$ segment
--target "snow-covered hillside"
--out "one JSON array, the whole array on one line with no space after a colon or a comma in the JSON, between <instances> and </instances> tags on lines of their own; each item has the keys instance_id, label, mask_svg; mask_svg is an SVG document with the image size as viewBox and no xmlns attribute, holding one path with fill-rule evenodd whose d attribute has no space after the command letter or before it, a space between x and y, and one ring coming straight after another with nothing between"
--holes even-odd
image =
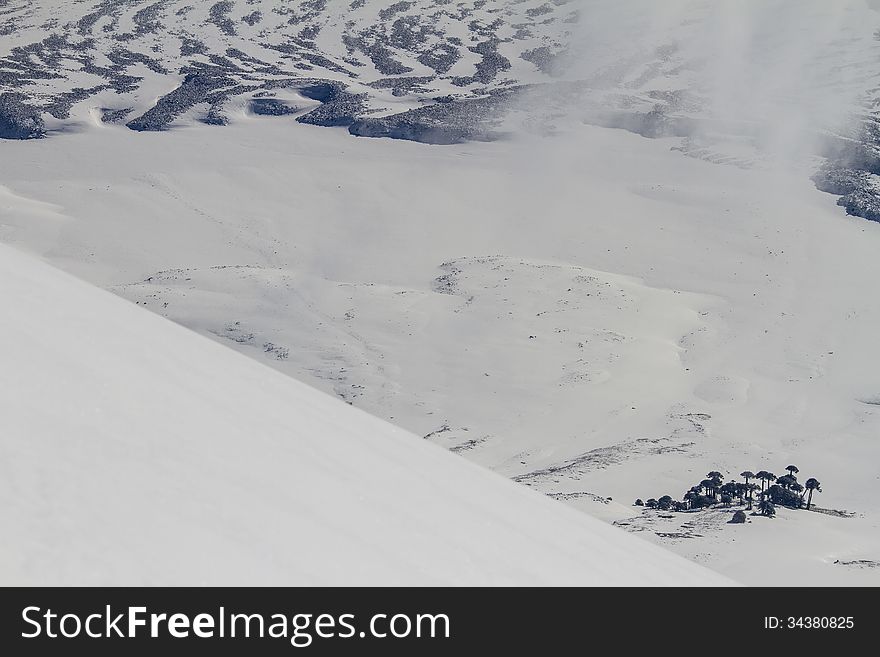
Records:
<instances>
[{"instance_id":1,"label":"snow-covered hillside","mask_svg":"<svg viewBox=\"0 0 880 657\"><path fill-rule=\"evenodd\" d=\"M514 484L223 347L5 247L0 247L0 336L1 497L0 580L5 585L403 584L724 585L729 581L672 554Z\"/></svg>"},{"instance_id":2,"label":"snow-covered hillside","mask_svg":"<svg viewBox=\"0 0 880 657\"><path fill-rule=\"evenodd\" d=\"M45 138L0 141L0 239L99 286L505 476L749 584L880 584L880 501L876 498L880 389L875 281L880 279L880 224L847 215L871 216L879 187L874 131L880 13L862 0L626 3L597 0L427 3L203 2L52 3L21 0L0 6L7 23L2 46L0 129ZM680 496L713 469L735 479L743 470L780 470L791 462L823 482L816 501L824 513L782 510L777 518L727 526L730 510L665 515L631 506L636 497ZM407 16L426 26L427 41L399 41L392 25ZM460 58L446 71L421 62L442 52L441 42L457 47ZM482 43L493 43L511 67L487 68L494 58ZM414 70L392 74L381 70L388 57ZM355 140L350 133L406 138ZM69 115L56 110L62 97L71 101ZM43 27L62 36L46 45Z\"/></svg>"},{"instance_id":3,"label":"snow-covered hillside","mask_svg":"<svg viewBox=\"0 0 880 657\"><path fill-rule=\"evenodd\" d=\"M0 136L39 136L47 130L74 129L93 123L123 123L135 130L163 130L188 119L221 126L244 112L268 115L298 114L298 120L318 125L349 126L355 134L390 134L435 140L455 140L484 130L478 127L517 86L552 79L554 58L560 54L577 14L569 0L522 0L515 2L420 0L389 2L340 0L96 1L63 4L33 0L4 1L0 18L0 82L8 93L0 102ZM392 115L389 123L375 118Z\"/></svg>"}]
</instances>

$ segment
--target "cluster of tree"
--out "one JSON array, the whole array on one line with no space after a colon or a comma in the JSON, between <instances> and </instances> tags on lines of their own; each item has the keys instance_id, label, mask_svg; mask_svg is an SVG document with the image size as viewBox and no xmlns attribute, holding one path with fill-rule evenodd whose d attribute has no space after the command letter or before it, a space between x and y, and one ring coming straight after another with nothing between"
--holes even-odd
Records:
<instances>
[{"instance_id":1,"label":"cluster of tree","mask_svg":"<svg viewBox=\"0 0 880 657\"><path fill-rule=\"evenodd\" d=\"M650 498L644 502L640 499L636 500L635 505L669 511L686 511L711 507L718 505L729 507L736 501L750 511L756 506L761 515L771 517L775 515L777 505L798 509L804 507L810 509L814 492L821 492L820 482L814 478L807 479L803 485L798 482L797 477L799 470L796 465L790 465L785 468L788 473L778 477L769 471L763 470L756 473L747 470L741 473L742 481L724 481L724 476L718 471L709 472L703 480L689 489L679 501L666 494L658 499Z\"/></svg>"}]
</instances>

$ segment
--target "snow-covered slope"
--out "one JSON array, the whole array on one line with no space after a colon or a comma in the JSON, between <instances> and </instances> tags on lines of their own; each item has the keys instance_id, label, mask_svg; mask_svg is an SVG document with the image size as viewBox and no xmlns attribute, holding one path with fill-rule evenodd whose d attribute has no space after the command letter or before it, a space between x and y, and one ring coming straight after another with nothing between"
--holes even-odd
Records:
<instances>
[{"instance_id":1,"label":"snow-covered slope","mask_svg":"<svg viewBox=\"0 0 880 657\"><path fill-rule=\"evenodd\" d=\"M4 145L0 228L2 238L301 380L576 507L616 522L748 583L876 583L880 558L880 517L874 494L877 420L876 326L880 320L870 282L879 278L880 225L847 217L800 173L723 167L669 150L670 143L612 130L576 126L558 136L443 148L389 140L354 140L343 132L256 119L225 129L223 140L205 139L209 127L145 134L118 128ZM629 505L637 497L680 495L713 468L734 476L746 469L779 469L791 461L824 483L820 506L854 512L852 518L782 511L779 519L729 527L721 518L697 529L656 527ZM686 513L669 522L689 523Z\"/></svg>"},{"instance_id":2,"label":"snow-covered slope","mask_svg":"<svg viewBox=\"0 0 880 657\"><path fill-rule=\"evenodd\" d=\"M0 363L0 415L2 419L0 497L0 580L4 585L121 584L471 584L720 585L729 581L661 549L543 497L152 314L9 249L0 246Z\"/></svg>"},{"instance_id":3,"label":"snow-covered slope","mask_svg":"<svg viewBox=\"0 0 880 657\"><path fill-rule=\"evenodd\" d=\"M0 99L0 128L46 138L0 141L0 240L45 257L49 262L482 465L750 584L878 584L880 576L880 504L876 495L880 402L875 281L880 279L880 224L848 217L821 188L842 196L848 211L869 217L880 186L875 134L879 13L863 0L630 1L341 3L188 2L54 3L21 0L0 7L10 29L0 36L0 84L14 95ZM728 526L729 509L666 516L631 506L635 497L680 496L713 469L735 479L744 469L779 471L791 462L822 481L821 513L781 510L778 518ZM375 36L406 16L431 25L427 42ZM447 71L418 69L440 39L459 48L461 59ZM439 148L409 141L353 138L347 132L456 143ZM387 55L415 72L382 73L375 63ZM313 41L303 42L296 19L305 15ZM500 62L483 43L495 44L511 68L488 66ZM354 77L326 65L332 60L357 69ZM240 20L262 6L261 23ZM71 95L73 88L110 87Z\"/></svg>"}]
</instances>

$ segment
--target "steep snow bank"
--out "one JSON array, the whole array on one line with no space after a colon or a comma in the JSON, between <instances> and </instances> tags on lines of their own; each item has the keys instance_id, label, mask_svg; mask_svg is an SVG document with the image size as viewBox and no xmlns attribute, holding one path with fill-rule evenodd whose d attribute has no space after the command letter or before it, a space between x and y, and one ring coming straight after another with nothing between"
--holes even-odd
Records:
<instances>
[{"instance_id":1,"label":"steep snow bank","mask_svg":"<svg viewBox=\"0 0 880 657\"><path fill-rule=\"evenodd\" d=\"M725 584L724 578L509 481L159 317L5 247L0 247L0 356L1 416L0 475L0 582L7 585L84 584L656 584Z\"/></svg>"}]
</instances>

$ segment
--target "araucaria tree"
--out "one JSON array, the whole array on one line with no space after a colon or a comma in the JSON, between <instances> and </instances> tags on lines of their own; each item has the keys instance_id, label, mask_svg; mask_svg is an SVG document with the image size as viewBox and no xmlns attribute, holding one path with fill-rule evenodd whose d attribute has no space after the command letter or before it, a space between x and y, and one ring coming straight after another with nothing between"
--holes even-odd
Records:
<instances>
[{"instance_id":1,"label":"araucaria tree","mask_svg":"<svg viewBox=\"0 0 880 657\"><path fill-rule=\"evenodd\" d=\"M731 500L735 497L739 497L742 499L740 488L741 484L734 482L728 482L719 487L719 493L723 496L728 496Z\"/></svg>"},{"instance_id":2,"label":"araucaria tree","mask_svg":"<svg viewBox=\"0 0 880 657\"><path fill-rule=\"evenodd\" d=\"M808 496L806 508L808 510L810 510L811 503L812 497L814 491L818 492L822 492L819 481L814 478L809 478L805 483L805 487L808 492Z\"/></svg>"},{"instance_id":3,"label":"araucaria tree","mask_svg":"<svg viewBox=\"0 0 880 657\"><path fill-rule=\"evenodd\" d=\"M723 480L723 476L720 472L716 471L712 471L707 474L707 479L711 482L712 488L712 493L714 497L719 494L719 489L722 485Z\"/></svg>"},{"instance_id":4,"label":"araucaria tree","mask_svg":"<svg viewBox=\"0 0 880 657\"><path fill-rule=\"evenodd\" d=\"M748 505L748 509L751 510L752 506L752 495L753 485L749 484L750 479L754 479L756 476L752 471L746 470L739 475L744 478L745 482L745 490L747 497Z\"/></svg>"},{"instance_id":5,"label":"araucaria tree","mask_svg":"<svg viewBox=\"0 0 880 657\"><path fill-rule=\"evenodd\" d=\"M757 485L753 483L749 483L747 489L748 487L747 496L747 510L753 510L753 495L754 491L758 489Z\"/></svg>"},{"instance_id":6,"label":"araucaria tree","mask_svg":"<svg viewBox=\"0 0 880 657\"><path fill-rule=\"evenodd\" d=\"M705 490L706 496L710 496L714 498L714 495L712 491L712 482L708 479L704 479L699 483L701 489Z\"/></svg>"},{"instance_id":7,"label":"araucaria tree","mask_svg":"<svg viewBox=\"0 0 880 657\"><path fill-rule=\"evenodd\" d=\"M768 475L768 472L765 470L760 470L755 476L756 479L761 481L761 492L763 492Z\"/></svg>"},{"instance_id":8,"label":"araucaria tree","mask_svg":"<svg viewBox=\"0 0 880 657\"><path fill-rule=\"evenodd\" d=\"M793 485L797 483L796 478L792 475L787 474L780 477L776 479L776 483L784 489L790 489Z\"/></svg>"},{"instance_id":9,"label":"araucaria tree","mask_svg":"<svg viewBox=\"0 0 880 657\"><path fill-rule=\"evenodd\" d=\"M714 470L707 473L706 478L690 488L683 496L682 500L677 501L667 494L655 499L650 497L643 504L641 498L635 502L637 506L644 504L647 508L668 511L684 512L716 507L719 503L729 508L737 499L739 505L746 505L746 511L751 511L755 505L761 515L771 517L776 515L777 506L794 509L803 508L805 503L808 511L811 507L813 492L821 492L820 483L814 478L808 479L804 486L797 481L798 466L790 465L785 468L786 473L777 478L775 474L766 470L761 470L756 474L749 470L743 471L740 475L746 483L733 480L724 483L724 476L720 471ZM759 500L755 500L755 491L759 491ZM762 482L759 489L756 481Z\"/></svg>"},{"instance_id":10,"label":"araucaria tree","mask_svg":"<svg viewBox=\"0 0 880 657\"><path fill-rule=\"evenodd\" d=\"M773 473L763 470L761 470L754 476L761 481L761 492L763 493L765 486L767 482L775 481L776 477Z\"/></svg>"}]
</instances>

